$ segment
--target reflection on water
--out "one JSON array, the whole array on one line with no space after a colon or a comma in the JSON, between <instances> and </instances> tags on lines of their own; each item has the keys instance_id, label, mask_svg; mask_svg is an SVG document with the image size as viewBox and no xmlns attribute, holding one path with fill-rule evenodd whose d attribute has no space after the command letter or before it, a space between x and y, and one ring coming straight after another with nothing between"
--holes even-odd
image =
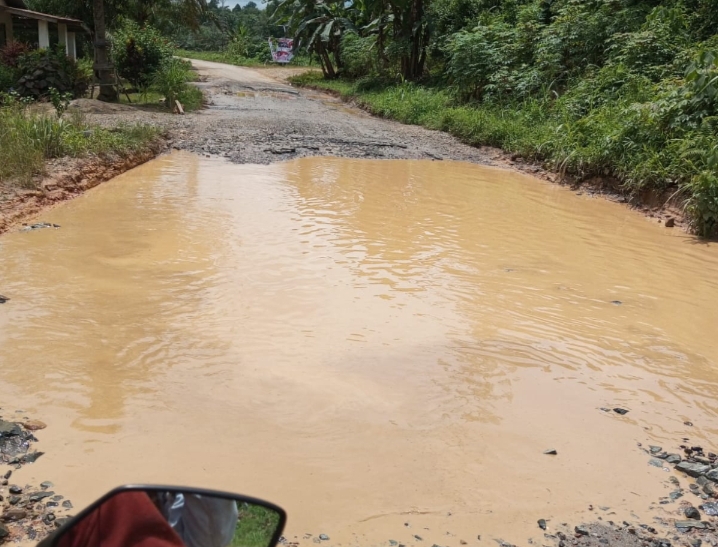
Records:
<instances>
[{"instance_id":1,"label":"reflection on water","mask_svg":"<svg viewBox=\"0 0 718 547\"><path fill-rule=\"evenodd\" d=\"M685 436L708 439L718 434L718 343L713 332L718 320L718 249L648 222L625 208L505 171L449 162L306 159L269 166L237 166L182 153L156 160L42 216L62 229L9 234L0 239L0 291L13 299L0 309L0 395L6 404L25 405L50 423L46 461L37 465L87 501L102 487L143 477L237 489L285 503L301 534L316 524L337 537L358 533L377 540L400 535L407 514L421 515L423 525L473 532L477 517L488 534L539 504L545 516L567 518L590 502L643 511L660 484L635 447L635 440L671 443ZM632 410L624 419L596 409L616 404ZM559 448L560 465L539 458L548 446ZM643 500L626 499L626 490L647 492ZM618 452L626 459L618 470L613 463ZM684 420L697 424L687 434Z\"/></svg>"}]
</instances>

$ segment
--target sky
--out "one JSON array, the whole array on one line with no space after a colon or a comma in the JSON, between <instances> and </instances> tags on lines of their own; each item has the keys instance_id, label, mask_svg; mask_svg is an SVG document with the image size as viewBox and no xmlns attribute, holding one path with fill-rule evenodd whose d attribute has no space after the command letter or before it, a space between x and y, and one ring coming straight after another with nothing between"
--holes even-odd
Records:
<instances>
[{"instance_id":1,"label":"sky","mask_svg":"<svg viewBox=\"0 0 718 547\"><path fill-rule=\"evenodd\" d=\"M238 4L242 5L243 6L247 4L250 0L225 0L224 4L230 7L233 7ZM261 0L255 0L255 2L259 8L262 8L262 4Z\"/></svg>"}]
</instances>

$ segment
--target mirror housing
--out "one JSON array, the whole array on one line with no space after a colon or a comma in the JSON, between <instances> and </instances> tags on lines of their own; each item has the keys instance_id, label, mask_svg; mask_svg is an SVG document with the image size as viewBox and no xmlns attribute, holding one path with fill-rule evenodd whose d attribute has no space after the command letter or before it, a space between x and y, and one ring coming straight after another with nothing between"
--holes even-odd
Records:
<instances>
[{"instance_id":1,"label":"mirror housing","mask_svg":"<svg viewBox=\"0 0 718 547\"><path fill-rule=\"evenodd\" d=\"M55 532L38 544L38 547L276 547L286 523L286 512L275 504L250 497L224 492L198 488L154 485L128 485L114 489L66 522Z\"/></svg>"}]
</instances>

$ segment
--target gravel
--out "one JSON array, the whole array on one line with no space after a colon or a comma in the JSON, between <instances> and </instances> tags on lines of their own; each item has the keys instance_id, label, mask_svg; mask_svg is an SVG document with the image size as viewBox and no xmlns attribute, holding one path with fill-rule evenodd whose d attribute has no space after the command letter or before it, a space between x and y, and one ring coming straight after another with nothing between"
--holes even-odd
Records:
<instances>
[{"instance_id":1,"label":"gravel","mask_svg":"<svg viewBox=\"0 0 718 547\"><path fill-rule=\"evenodd\" d=\"M204 155L224 157L234 162L266 164L305 156L333 156L359 158L459 160L491 165L505 165L505 155L497 149L469 147L447 134L377 118L344 104L338 99L314 91L294 88L287 83L268 77L261 71L202 61L192 61L204 81L198 84L205 94L207 101L206 109L184 115L171 115L158 109L120 108L85 99L74 102L74 108L83 112L89 121L110 126L116 125L119 118L128 122L137 121L156 125L168 130L173 148ZM272 74L282 74L277 69Z\"/></svg>"}]
</instances>

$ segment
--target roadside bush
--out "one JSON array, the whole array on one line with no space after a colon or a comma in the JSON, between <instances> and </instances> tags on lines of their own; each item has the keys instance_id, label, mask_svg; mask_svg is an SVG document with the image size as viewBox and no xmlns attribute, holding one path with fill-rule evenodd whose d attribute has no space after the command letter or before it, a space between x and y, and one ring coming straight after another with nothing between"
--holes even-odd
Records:
<instances>
[{"instance_id":1,"label":"roadside bush","mask_svg":"<svg viewBox=\"0 0 718 547\"><path fill-rule=\"evenodd\" d=\"M0 64L0 92L5 92L9 90L14 88L17 80L15 71L11 68L4 65Z\"/></svg>"},{"instance_id":2,"label":"roadside bush","mask_svg":"<svg viewBox=\"0 0 718 547\"><path fill-rule=\"evenodd\" d=\"M154 86L159 93L163 94L166 100L167 107L171 110L175 108L175 101L178 99L186 110L194 110L200 107L203 99L202 92L194 86L187 84L193 79L193 75L190 69L191 64L179 59L172 59L161 67L155 76L154 81Z\"/></svg>"},{"instance_id":3,"label":"roadside bush","mask_svg":"<svg viewBox=\"0 0 718 547\"><path fill-rule=\"evenodd\" d=\"M44 50L36 50L24 54L18 59L17 72L20 76L17 82L16 89L20 95L37 99L48 97L51 87L62 93L70 93L75 97L82 97L87 90L89 83L84 74L79 70L76 62L68 58L65 53L63 48Z\"/></svg>"},{"instance_id":4,"label":"roadside bush","mask_svg":"<svg viewBox=\"0 0 718 547\"><path fill-rule=\"evenodd\" d=\"M376 56L375 48L376 42L376 36L361 37L354 32L347 32L342 35L340 46L341 50L341 57L344 63L343 70L343 75L353 78L363 77L375 72L374 68L374 64Z\"/></svg>"},{"instance_id":5,"label":"roadside bush","mask_svg":"<svg viewBox=\"0 0 718 547\"><path fill-rule=\"evenodd\" d=\"M504 23L498 22L490 26L481 25L470 31L462 31L455 34L450 38L447 44L448 60L446 72L450 82L461 98L481 100L485 97L494 97L503 95L514 89L516 76L515 67L520 62L521 54L516 29Z\"/></svg>"},{"instance_id":6,"label":"roadside bush","mask_svg":"<svg viewBox=\"0 0 718 547\"><path fill-rule=\"evenodd\" d=\"M231 40L227 45L225 53L234 63L239 64L244 60L254 60L260 62L267 62L271 60L271 53L266 39L253 34L247 26L239 24L236 32Z\"/></svg>"},{"instance_id":7,"label":"roadside bush","mask_svg":"<svg viewBox=\"0 0 718 547\"><path fill-rule=\"evenodd\" d=\"M121 26L112 35L112 51L113 61L120 77L129 82L138 89L145 89L152 83L158 71L172 58L173 49L169 42L155 29L150 26L141 27L133 21L125 20Z\"/></svg>"},{"instance_id":8,"label":"roadside bush","mask_svg":"<svg viewBox=\"0 0 718 547\"><path fill-rule=\"evenodd\" d=\"M23 55L27 53L31 50L30 46L22 42L13 41L0 48L0 65L12 68L17 68L19 59Z\"/></svg>"}]
</instances>

